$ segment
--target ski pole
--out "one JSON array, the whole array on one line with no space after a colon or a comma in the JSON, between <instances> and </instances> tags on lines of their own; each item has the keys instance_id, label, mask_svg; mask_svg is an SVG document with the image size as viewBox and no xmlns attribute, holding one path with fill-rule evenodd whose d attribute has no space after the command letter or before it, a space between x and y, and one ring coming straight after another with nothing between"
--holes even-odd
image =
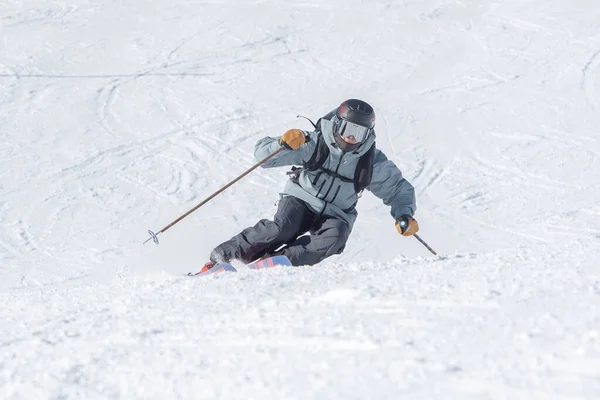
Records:
<instances>
[{"instance_id":1,"label":"ski pole","mask_svg":"<svg viewBox=\"0 0 600 400\"><path fill-rule=\"evenodd\" d=\"M230 182L221 188L197 205L163 228L159 231L155 233L151 230L147 230L150 236L143 244L147 243L151 238L156 244L160 244L157 237L159 234L164 232L202 206L212 199L237 182L258 167L285 149L282 147L276 151L263 159L254 165L246 171Z\"/></svg>"},{"instance_id":2,"label":"ski pole","mask_svg":"<svg viewBox=\"0 0 600 400\"><path fill-rule=\"evenodd\" d=\"M415 234L413 236L427 248L432 254L437 255L437 254L425 241L421 239L419 235Z\"/></svg>"}]
</instances>

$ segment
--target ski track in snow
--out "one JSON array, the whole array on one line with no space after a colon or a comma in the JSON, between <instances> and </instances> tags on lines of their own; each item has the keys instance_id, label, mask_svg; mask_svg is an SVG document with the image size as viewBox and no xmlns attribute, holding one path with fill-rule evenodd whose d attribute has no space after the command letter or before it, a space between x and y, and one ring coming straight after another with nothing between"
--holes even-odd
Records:
<instances>
[{"instance_id":1,"label":"ski track in snow","mask_svg":"<svg viewBox=\"0 0 600 400\"><path fill-rule=\"evenodd\" d=\"M453 0L413 2L373 1L227 2L220 0L197 2L51 2L7 0L0 5L0 302L0 399L12 399L255 398L300 399L461 399L468 398L595 399L600 397L600 170L600 80L600 10L592 0L478 2ZM161 246L143 245L147 229L159 230L253 165L254 142L265 135L276 136L292 127L310 129L297 114L317 118L348 97L365 98L378 110L378 145L416 187L421 235L441 256L433 258L417 240L397 236L388 208L367 192L359 203L359 217L345 252L314 267L239 272L194 280L181 275L202 266L214 246L260 219L272 217L286 169L258 169L161 236ZM361 27L361 34L350 35L347 27Z\"/></svg>"},{"instance_id":2,"label":"ski track in snow","mask_svg":"<svg viewBox=\"0 0 600 400\"><path fill-rule=\"evenodd\" d=\"M600 351L597 309L580 307L597 303L600 292L600 277L593 263L570 263L589 249L584 245L570 244L569 250L535 246L480 255L468 254L432 259L398 260L387 263L339 264L316 268L251 271L219 275L209 279L192 279L159 273L142 277L124 270L116 272L108 285L77 285L58 290L12 290L1 295L8 306L0 315L11 324L4 326L0 350L12 373L3 375L6 398L17 398L25 391L32 396L97 398L138 396L184 398L242 398L241 386L254 398L279 395L288 398L360 398L375 393L374 384L387 388L377 394L378 399L408 394L411 398L426 398L439 395L484 397L496 394L521 397L571 398L598 391L597 360L589 355ZM209 301L199 294L211 292ZM71 354L55 360L56 354ZM530 259L544 255L534 264ZM18 318L26 312L28 321Z\"/></svg>"}]
</instances>

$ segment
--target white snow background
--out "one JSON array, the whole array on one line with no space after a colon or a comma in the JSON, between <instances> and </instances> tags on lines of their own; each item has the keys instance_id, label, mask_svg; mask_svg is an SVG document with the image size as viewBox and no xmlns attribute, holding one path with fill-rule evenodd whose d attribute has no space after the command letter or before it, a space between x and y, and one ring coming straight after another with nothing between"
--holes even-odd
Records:
<instances>
[{"instance_id":1,"label":"white snow background","mask_svg":"<svg viewBox=\"0 0 600 400\"><path fill-rule=\"evenodd\" d=\"M430 0L174 1L1 0L0 11L0 399L600 399L600 3L596 0ZM182 276L201 267L213 247L262 218L271 218L287 169L258 169L160 236L162 244L143 243L150 228L156 232L253 165L254 142L264 136L278 136L290 128L311 128L298 114L317 118L351 97L363 98L376 108L378 145L416 187L421 237L441 255L435 258L416 239L398 236L388 209L369 192L360 200L358 220L345 252L314 267L247 270L200 279Z\"/></svg>"}]
</instances>

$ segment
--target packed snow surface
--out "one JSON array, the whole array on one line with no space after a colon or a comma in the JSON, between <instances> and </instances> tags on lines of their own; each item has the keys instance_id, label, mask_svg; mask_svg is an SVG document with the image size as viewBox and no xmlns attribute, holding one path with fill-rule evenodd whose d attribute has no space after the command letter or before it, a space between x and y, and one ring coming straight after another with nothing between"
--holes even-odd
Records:
<instances>
[{"instance_id":1,"label":"packed snow surface","mask_svg":"<svg viewBox=\"0 0 600 400\"><path fill-rule=\"evenodd\" d=\"M366 0L46 1L3 0L0 4L0 360L0 399L600 399L600 8L596 0L414 1ZM298 114L317 119L347 98L361 98L374 106L377 114L377 144L416 187L421 237L440 255L434 257L419 241L398 235L388 208L367 191L359 202L359 217L345 252L316 266L253 271L237 264L239 271L200 279L182 276L203 266L212 248L261 218L271 218L287 169L258 169L159 236L162 244L146 243L148 229L158 231L253 165L254 142L265 136L278 136L290 128L311 129Z\"/></svg>"}]
</instances>

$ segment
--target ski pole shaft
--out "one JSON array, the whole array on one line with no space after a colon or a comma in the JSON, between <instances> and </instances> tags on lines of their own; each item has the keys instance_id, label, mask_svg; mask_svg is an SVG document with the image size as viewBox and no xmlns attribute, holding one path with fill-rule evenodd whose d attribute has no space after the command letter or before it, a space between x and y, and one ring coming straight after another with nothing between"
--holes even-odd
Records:
<instances>
[{"instance_id":1,"label":"ski pole shaft","mask_svg":"<svg viewBox=\"0 0 600 400\"><path fill-rule=\"evenodd\" d=\"M148 231L151 237L146 240L144 244L152 238L157 245L158 243L157 235L164 232L192 213L215 197L234 184L247 175L255 169L263 164L267 161L281 152L285 149L282 147L257 163L233 180L218 190L207 198L191 209L166 226L156 233L151 232L153 231Z\"/></svg>"},{"instance_id":2,"label":"ski pole shaft","mask_svg":"<svg viewBox=\"0 0 600 400\"><path fill-rule=\"evenodd\" d=\"M413 236L427 248L432 254L437 255L437 254L425 241L421 239L419 235L415 234Z\"/></svg>"}]
</instances>

